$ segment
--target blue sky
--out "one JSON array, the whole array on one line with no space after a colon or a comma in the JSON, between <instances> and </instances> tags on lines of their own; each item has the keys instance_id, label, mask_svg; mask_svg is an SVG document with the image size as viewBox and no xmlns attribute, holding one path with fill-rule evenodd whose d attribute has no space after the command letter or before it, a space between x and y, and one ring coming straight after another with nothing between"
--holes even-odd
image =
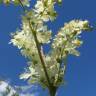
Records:
<instances>
[{"instance_id":1,"label":"blue sky","mask_svg":"<svg viewBox=\"0 0 96 96\"><path fill-rule=\"evenodd\" d=\"M79 57L70 56L68 59L68 63L66 75L65 76L66 84L65 86L61 86L59 90L58 89L59 96L96 96L96 42L96 30L92 31L94 32L85 32L82 34L82 38L84 41L84 43L82 47L80 48L79 49L81 53L81 56ZM21 20L20 19L20 14L22 14L22 9L19 7L15 7L12 5L7 7L3 5L0 5L0 78L6 79L10 81L13 85L25 85L27 84L26 81L20 80L19 78L19 74L24 71L24 69L26 66L26 59L23 57L21 55L19 51L16 47L13 46L8 44L11 38L10 35L11 32L15 32L16 30L16 28L20 27ZM61 7L56 7L57 13L58 11L58 16L56 20L52 23L49 22L48 25L53 31L55 35L56 33L56 31L60 29L59 28L63 26L64 22L67 22L73 19L79 19L86 20L86 19L90 21L90 23L94 26L96 26L96 11L95 13L96 5L96 0L63 0L63 3Z\"/></svg>"}]
</instances>

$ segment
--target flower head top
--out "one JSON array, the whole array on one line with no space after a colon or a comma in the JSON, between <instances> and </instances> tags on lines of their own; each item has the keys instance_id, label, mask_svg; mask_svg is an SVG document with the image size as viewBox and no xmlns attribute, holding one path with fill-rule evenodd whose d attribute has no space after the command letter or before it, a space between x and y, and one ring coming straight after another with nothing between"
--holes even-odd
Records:
<instances>
[{"instance_id":1,"label":"flower head top","mask_svg":"<svg viewBox=\"0 0 96 96\"><path fill-rule=\"evenodd\" d=\"M43 20L44 21L54 20L56 17L56 11L54 9L54 4L56 3L55 0L37 0L37 5L36 3L34 11L38 14L39 14L39 18Z\"/></svg>"}]
</instances>

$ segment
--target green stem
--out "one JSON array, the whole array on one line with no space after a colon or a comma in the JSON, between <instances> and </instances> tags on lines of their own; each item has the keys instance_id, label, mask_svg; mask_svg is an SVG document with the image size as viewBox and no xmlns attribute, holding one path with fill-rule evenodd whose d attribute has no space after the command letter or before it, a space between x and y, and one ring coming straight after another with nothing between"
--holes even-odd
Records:
<instances>
[{"instance_id":1,"label":"green stem","mask_svg":"<svg viewBox=\"0 0 96 96\"><path fill-rule=\"evenodd\" d=\"M51 86L51 88L49 90L50 96L56 96L56 94L57 88L53 86Z\"/></svg>"},{"instance_id":2,"label":"green stem","mask_svg":"<svg viewBox=\"0 0 96 96\"><path fill-rule=\"evenodd\" d=\"M33 30L32 29L31 22L29 20L29 26L33 34L35 41L38 53L42 64L43 69L45 73L46 78L49 85L50 86L51 85L49 77L47 71L43 57L43 56L40 44L39 44L36 34L37 33Z\"/></svg>"}]
</instances>

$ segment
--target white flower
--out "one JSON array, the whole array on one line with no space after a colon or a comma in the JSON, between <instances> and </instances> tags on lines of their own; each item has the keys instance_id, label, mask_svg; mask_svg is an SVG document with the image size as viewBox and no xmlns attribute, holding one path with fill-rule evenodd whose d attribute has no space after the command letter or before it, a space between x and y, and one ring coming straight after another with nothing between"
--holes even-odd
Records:
<instances>
[{"instance_id":1,"label":"white flower","mask_svg":"<svg viewBox=\"0 0 96 96\"><path fill-rule=\"evenodd\" d=\"M64 55L65 57L67 51L67 54L72 54L78 56L79 56L79 52L75 50L77 49L75 48L78 48L82 43L83 42L79 39L81 32L85 30L90 28L89 23L89 22L85 20L86 21L77 20L74 20L70 21L71 22L65 24L63 28L61 28L61 29L55 37L53 41L52 46L53 48L59 50L61 47L61 49L64 48L63 56Z\"/></svg>"},{"instance_id":2,"label":"white flower","mask_svg":"<svg viewBox=\"0 0 96 96\"><path fill-rule=\"evenodd\" d=\"M38 2L36 3L34 11L39 15L39 17L38 15L39 19L41 19L46 22L46 21L53 20L54 20L56 16L56 12L54 11L54 7L55 1L51 0L38 0L40 1L36 1Z\"/></svg>"},{"instance_id":3,"label":"white flower","mask_svg":"<svg viewBox=\"0 0 96 96\"><path fill-rule=\"evenodd\" d=\"M34 11L38 13L43 12L44 8L44 4L43 4L42 0L41 1L37 1L36 5L35 6L36 10Z\"/></svg>"}]
</instances>

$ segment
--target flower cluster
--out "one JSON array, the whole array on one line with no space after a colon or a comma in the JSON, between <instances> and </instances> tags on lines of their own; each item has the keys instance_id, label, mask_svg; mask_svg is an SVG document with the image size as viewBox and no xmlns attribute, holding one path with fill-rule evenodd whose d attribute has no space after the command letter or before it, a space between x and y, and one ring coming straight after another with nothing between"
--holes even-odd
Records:
<instances>
[{"instance_id":1,"label":"flower cluster","mask_svg":"<svg viewBox=\"0 0 96 96\"><path fill-rule=\"evenodd\" d=\"M36 46L36 44L34 38L34 37L30 28L29 29L29 24L26 20L26 19L23 18L22 27L22 29L17 31L15 34L13 32L12 37L13 37L10 42L11 43L13 43L13 45L18 47L21 51L22 55L29 59L28 66L29 64L29 68L28 68L25 73L20 76L22 80L23 79L29 79L29 82L33 83L39 81L43 80L42 79L46 80L45 77L45 76L41 63L38 53ZM51 31L47 29L47 26L43 26L41 22L40 25L38 22L38 26L39 25L35 31L38 39L39 44L44 45L42 44L48 43L50 42L51 36ZM34 28L34 23L33 26Z\"/></svg>"},{"instance_id":2,"label":"flower cluster","mask_svg":"<svg viewBox=\"0 0 96 96\"><path fill-rule=\"evenodd\" d=\"M27 57L31 57L35 54L38 54L36 47L35 40L34 42L34 37L32 33L30 27L29 29L29 24L30 23L26 22L26 18L25 21L23 18L22 28L23 29L18 31L14 34L13 32L12 36L13 34L13 40L12 38L10 43L13 43L16 47L17 45L19 49L21 49L22 54L26 56ZM40 25L42 26L38 26L36 30L35 29L37 37L40 44L49 43L51 38L51 30L49 30L48 31L47 26L46 26Z\"/></svg>"},{"instance_id":3,"label":"flower cluster","mask_svg":"<svg viewBox=\"0 0 96 96\"><path fill-rule=\"evenodd\" d=\"M79 48L82 43L82 40L80 40L80 33L81 35L82 31L86 31L90 29L89 23L86 19L85 21L79 20L73 20L68 23L65 24L64 27L61 28L57 34L52 41L51 33L52 33L50 29L49 31L46 24L45 26L45 22L50 20L54 20L56 17L56 12L54 9L54 4L58 1L60 4L62 0L37 0L37 2L34 8L27 12L28 11L24 12L27 14L24 16L23 17L22 26L21 30L18 30L14 35L13 33L13 38L11 39L11 43L13 43L13 45L18 47L21 51L22 55L24 55L29 60L28 65L28 67L25 72L19 77L22 79L28 79L30 83L35 83L37 82L45 86L48 86L48 82L47 82L45 74L44 69L42 66L42 61L39 54L41 54L45 64L46 70L48 74L51 83L52 85L57 87L63 82L63 78L66 67L66 62L67 56L71 54L74 55L79 56L79 52L77 50L78 46ZM44 54L43 50L43 45L45 44L49 44L51 38L52 42L52 49L48 54ZM40 51L41 53L38 52L38 47L39 45ZM22 2L28 0L21 0ZM37 36L34 38L34 34ZM37 40L36 42L36 38L37 37ZM37 45L38 42L38 46Z\"/></svg>"},{"instance_id":4,"label":"flower cluster","mask_svg":"<svg viewBox=\"0 0 96 96\"><path fill-rule=\"evenodd\" d=\"M79 56L79 52L75 49L77 48L83 43L81 39L80 41L80 33L81 35L82 31L86 31L90 29L89 22L85 20L86 21L78 20L74 20L70 21L70 22L65 24L63 28L61 28L57 35L55 37L52 44L52 48L57 51L60 55L60 51L63 50L63 56L66 56L66 54L70 54L74 55Z\"/></svg>"},{"instance_id":5,"label":"flower cluster","mask_svg":"<svg viewBox=\"0 0 96 96\"><path fill-rule=\"evenodd\" d=\"M54 4L56 3L55 0L37 0L37 4L35 6L35 10L34 10L38 15L39 13L39 18L43 20L44 21L54 20L56 17L56 11L54 9Z\"/></svg>"}]
</instances>

